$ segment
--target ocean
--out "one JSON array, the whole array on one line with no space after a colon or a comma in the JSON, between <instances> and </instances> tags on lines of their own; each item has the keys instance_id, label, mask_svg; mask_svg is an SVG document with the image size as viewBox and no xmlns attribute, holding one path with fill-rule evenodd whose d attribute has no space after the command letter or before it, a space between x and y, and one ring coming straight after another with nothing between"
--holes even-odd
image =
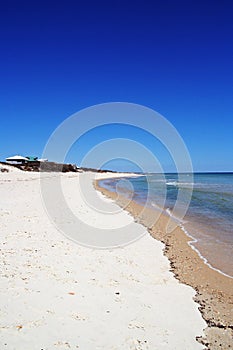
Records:
<instances>
[{"instance_id":1,"label":"ocean","mask_svg":"<svg viewBox=\"0 0 233 350\"><path fill-rule=\"evenodd\" d=\"M194 239L192 246L197 249L201 257L213 268L229 276L233 277L233 173L197 173L193 174L182 174L178 176L177 174L151 174L143 175L139 177L107 179L100 182L100 186L114 192L116 191L142 205L156 210L157 207L162 208L166 214L173 216L179 223L183 230Z\"/></svg>"}]
</instances>

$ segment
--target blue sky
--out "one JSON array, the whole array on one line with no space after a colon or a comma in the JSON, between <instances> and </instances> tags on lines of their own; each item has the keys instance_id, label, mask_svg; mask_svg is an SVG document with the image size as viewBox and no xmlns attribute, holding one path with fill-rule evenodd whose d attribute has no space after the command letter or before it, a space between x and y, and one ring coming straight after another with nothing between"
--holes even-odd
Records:
<instances>
[{"instance_id":1,"label":"blue sky","mask_svg":"<svg viewBox=\"0 0 233 350\"><path fill-rule=\"evenodd\" d=\"M0 59L0 109L1 121L0 160L17 153L40 156L51 133L63 120L81 109L100 103L118 101L142 104L159 112L175 126L185 142L191 155L195 171L233 171L232 161L233 139L233 6L232 0L212 1L165 1L88 1L84 3L72 1L45 1L11 1L1 3L0 20L1 54ZM131 138L151 148L160 161L166 171L172 170L171 158L159 147L156 140L152 140L144 133L139 134L136 130L110 127L96 130L81 139L69 153L67 161L79 164L87 151L97 143L112 137L121 137L129 132ZM116 161L107 166L116 169L133 170L132 164Z\"/></svg>"}]
</instances>

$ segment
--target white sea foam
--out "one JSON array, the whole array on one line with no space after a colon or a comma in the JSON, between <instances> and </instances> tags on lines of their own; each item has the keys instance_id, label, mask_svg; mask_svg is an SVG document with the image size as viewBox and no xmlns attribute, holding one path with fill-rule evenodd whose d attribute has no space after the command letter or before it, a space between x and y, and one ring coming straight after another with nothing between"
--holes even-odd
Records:
<instances>
[{"instance_id":1,"label":"white sea foam","mask_svg":"<svg viewBox=\"0 0 233 350\"><path fill-rule=\"evenodd\" d=\"M200 252L193 244L197 243L199 241L191 235L184 227L185 226L180 225L180 228L184 231L186 235L192 239L192 241L188 242L189 246L195 251L196 251L199 256L204 262L207 265L212 269L227 277L232 278L233 278L233 277L212 266L208 261Z\"/></svg>"},{"instance_id":2,"label":"white sea foam","mask_svg":"<svg viewBox=\"0 0 233 350\"><path fill-rule=\"evenodd\" d=\"M232 278L233 278L233 277L212 266L209 262L194 245L194 244L198 242L198 239L194 237L187 231L183 225L185 224L185 222L175 217L172 213L170 209L171 208L166 208L165 212L173 219L174 219L179 222L180 222L179 226L184 233L193 240L191 241L189 241L188 244L193 250L197 252L198 256L204 261L204 263L212 269L227 277Z\"/></svg>"},{"instance_id":3,"label":"white sea foam","mask_svg":"<svg viewBox=\"0 0 233 350\"><path fill-rule=\"evenodd\" d=\"M166 185L171 186L177 186L178 183L175 181L171 182L166 182Z\"/></svg>"},{"instance_id":4,"label":"white sea foam","mask_svg":"<svg viewBox=\"0 0 233 350\"><path fill-rule=\"evenodd\" d=\"M195 184L190 182L182 182L172 181L170 182L166 182L166 185L169 186L182 187L186 187L188 186L192 188Z\"/></svg>"}]
</instances>

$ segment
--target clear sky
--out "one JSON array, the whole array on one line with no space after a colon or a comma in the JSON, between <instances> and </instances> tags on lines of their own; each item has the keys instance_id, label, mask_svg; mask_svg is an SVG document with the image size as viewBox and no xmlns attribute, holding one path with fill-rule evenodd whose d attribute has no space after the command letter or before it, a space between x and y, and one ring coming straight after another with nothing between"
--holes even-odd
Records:
<instances>
[{"instance_id":1,"label":"clear sky","mask_svg":"<svg viewBox=\"0 0 233 350\"><path fill-rule=\"evenodd\" d=\"M233 0L179 1L174 0L148 1L12 1L1 2L0 21L1 53L0 58L0 112L1 120L0 159L18 153L24 155L41 155L46 142L52 132L64 119L81 109L95 104L117 101L130 102L144 105L158 111L174 125L184 140L190 152L195 171L233 171L232 153L233 147ZM79 164L83 155L98 142L113 137L123 137L126 133L123 127L116 129L101 128L83 138L70 153L68 161ZM156 153L156 148L146 134L131 129L126 131L134 138ZM161 151L161 162L166 171L172 170L169 158ZM116 162L108 165L112 168L122 170L123 164ZM126 170L130 170L130 165L125 165Z\"/></svg>"}]
</instances>

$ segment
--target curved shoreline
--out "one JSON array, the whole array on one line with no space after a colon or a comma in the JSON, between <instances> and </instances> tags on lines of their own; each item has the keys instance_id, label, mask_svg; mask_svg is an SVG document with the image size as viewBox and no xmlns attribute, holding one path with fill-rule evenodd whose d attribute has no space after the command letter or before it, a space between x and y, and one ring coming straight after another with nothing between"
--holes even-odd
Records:
<instances>
[{"instance_id":1,"label":"curved shoreline","mask_svg":"<svg viewBox=\"0 0 233 350\"><path fill-rule=\"evenodd\" d=\"M198 242L198 240L194 237L187 231L183 225L180 225L181 230L184 231L184 232L188 237L192 239L192 241L189 241L188 244L198 255L209 268L228 278L233 279L233 277L225 273L219 269L212 266L208 259L204 257L198 249L192 244Z\"/></svg>"},{"instance_id":2,"label":"curved shoreline","mask_svg":"<svg viewBox=\"0 0 233 350\"><path fill-rule=\"evenodd\" d=\"M200 338L199 341L206 346L206 349L233 348L233 297L232 293L233 289L233 280L231 276L228 276L209 265L201 255L197 249L192 244L194 238L187 233L186 230L179 226L170 234L166 234L166 226L168 218L162 213L159 219L154 225L152 219L153 215L153 209L146 208L133 201L127 203L125 198L119 196L115 193L109 191L98 184L100 180L96 180L94 184L96 189L108 197L116 201L116 203L131 214L136 221L144 225L153 238L159 240L165 244L164 254L168 257L172 271L177 279L182 283L189 285L195 289L196 293L195 299L200 305L200 310L208 326L205 331L205 338ZM141 214L143 210L143 217Z\"/></svg>"},{"instance_id":3,"label":"curved shoreline","mask_svg":"<svg viewBox=\"0 0 233 350\"><path fill-rule=\"evenodd\" d=\"M163 211L162 215L167 215L173 220L179 222L179 225L178 225L185 234L192 240L188 242L188 243L193 250L196 251L196 252L206 265L210 268L226 277L233 279L233 276L230 275L213 266L206 257L202 255L201 251L195 246L195 243L198 243L198 239L193 236L185 227L181 220L172 215L172 214L168 208L166 209L160 208L157 206L159 209ZM108 177L110 178L105 178L108 180L115 180L116 177ZM144 206L136 201L134 201L134 202L143 207ZM133 174L128 174L127 177L133 177ZM98 182L105 180L106 179L99 179ZM102 188L99 184L97 185L101 188ZM105 187L103 188L107 190ZM121 178L120 175L119 178ZM124 178L124 176L121 177Z\"/></svg>"}]
</instances>

